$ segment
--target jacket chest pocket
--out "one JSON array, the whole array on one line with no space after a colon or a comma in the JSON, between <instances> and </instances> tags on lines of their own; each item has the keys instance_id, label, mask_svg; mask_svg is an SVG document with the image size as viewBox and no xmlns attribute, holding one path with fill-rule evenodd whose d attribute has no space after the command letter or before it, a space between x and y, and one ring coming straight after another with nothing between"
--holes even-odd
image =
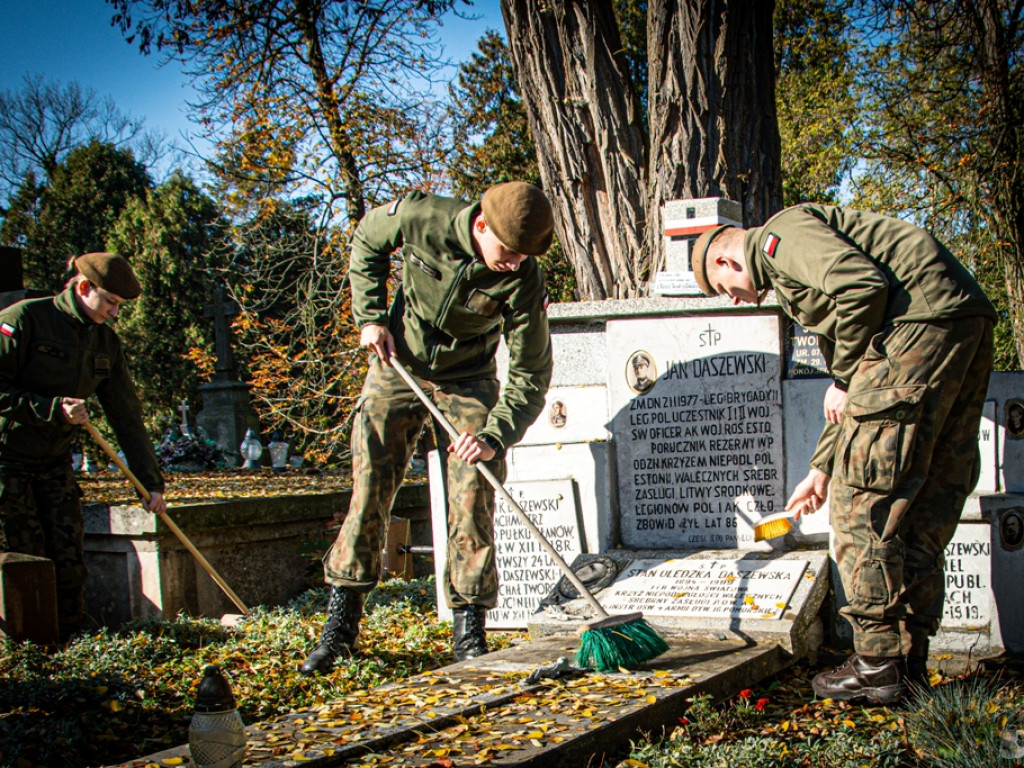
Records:
<instances>
[{"instance_id":1,"label":"jacket chest pocket","mask_svg":"<svg viewBox=\"0 0 1024 768\"><path fill-rule=\"evenodd\" d=\"M907 475L913 461L915 444L922 415L922 401L927 389L926 384L907 387L889 387L849 393L844 413L848 419L845 439L840 456L847 483L850 487L881 493L890 493L900 485Z\"/></svg>"},{"instance_id":2,"label":"jacket chest pocket","mask_svg":"<svg viewBox=\"0 0 1024 768\"><path fill-rule=\"evenodd\" d=\"M45 395L55 394L67 389L68 384L73 386L77 378L78 350L76 346L51 340L44 339L33 342L30 362L25 372L25 379L29 389Z\"/></svg>"},{"instance_id":3,"label":"jacket chest pocket","mask_svg":"<svg viewBox=\"0 0 1024 768\"><path fill-rule=\"evenodd\" d=\"M478 288L471 288L468 293L455 297L444 321L442 330L457 339L466 339L493 331L501 320L504 303L501 297Z\"/></svg>"}]
</instances>

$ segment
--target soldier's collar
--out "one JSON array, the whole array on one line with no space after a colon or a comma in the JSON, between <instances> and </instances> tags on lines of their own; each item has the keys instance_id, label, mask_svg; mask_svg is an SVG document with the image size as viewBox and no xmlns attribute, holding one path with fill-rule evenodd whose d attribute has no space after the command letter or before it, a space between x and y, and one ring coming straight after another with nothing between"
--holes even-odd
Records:
<instances>
[{"instance_id":1,"label":"soldier's collar","mask_svg":"<svg viewBox=\"0 0 1024 768\"><path fill-rule=\"evenodd\" d=\"M747 270L750 275L755 291L760 292L771 288L771 283L761 261L762 256L758 244L762 228L752 228L745 233L743 247Z\"/></svg>"},{"instance_id":2,"label":"soldier's collar","mask_svg":"<svg viewBox=\"0 0 1024 768\"><path fill-rule=\"evenodd\" d=\"M88 316L84 314L81 307L74 297L74 286L70 286L53 298L55 307L71 321L87 326L93 325L93 322Z\"/></svg>"},{"instance_id":3,"label":"soldier's collar","mask_svg":"<svg viewBox=\"0 0 1024 768\"><path fill-rule=\"evenodd\" d=\"M458 213L455 218L455 231L460 248L471 258L475 258L475 252L473 243L472 230L473 223L481 208L480 201L468 206Z\"/></svg>"}]
</instances>

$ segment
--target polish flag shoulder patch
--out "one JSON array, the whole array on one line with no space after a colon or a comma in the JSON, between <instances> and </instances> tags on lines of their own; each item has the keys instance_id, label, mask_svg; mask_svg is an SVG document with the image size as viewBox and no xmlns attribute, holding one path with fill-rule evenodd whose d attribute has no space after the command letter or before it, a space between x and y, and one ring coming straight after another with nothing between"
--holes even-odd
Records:
<instances>
[{"instance_id":1,"label":"polish flag shoulder patch","mask_svg":"<svg viewBox=\"0 0 1024 768\"><path fill-rule=\"evenodd\" d=\"M769 232L762 247L762 252L770 258L774 258L775 252L781 239L778 235L772 232Z\"/></svg>"},{"instance_id":2,"label":"polish flag shoulder patch","mask_svg":"<svg viewBox=\"0 0 1024 768\"><path fill-rule=\"evenodd\" d=\"M8 323L4 322L0 324L0 334L9 337L13 337L15 333L16 328Z\"/></svg>"}]
</instances>

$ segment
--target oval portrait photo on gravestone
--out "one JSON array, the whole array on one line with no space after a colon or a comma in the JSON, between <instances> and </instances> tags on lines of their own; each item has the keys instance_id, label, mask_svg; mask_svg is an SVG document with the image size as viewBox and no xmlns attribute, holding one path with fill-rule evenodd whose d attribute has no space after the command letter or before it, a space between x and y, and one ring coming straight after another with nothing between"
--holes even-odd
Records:
<instances>
[{"instance_id":1,"label":"oval portrait photo on gravestone","mask_svg":"<svg viewBox=\"0 0 1024 768\"><path fill-rule=\"evenodd\" d=\"M548 411L548 416L550 424L557 429L564 428L567 421L567 408L565 402L559 399L551 401Z\"/></svg>"},{"instance_id":2,"label":"oval portrait photo on gravestone","mask_svg":"<svg viewBox=\"0 0 1024 768\"><path fill-rule=\"evenodd\" d=\"M638 350L631 354L628 359L625 372L627 385L635 394L645 394L653 387L657 378L657 372L653 357L649 352Z\"/></svg>"},{"instance_id":3,"label":"oval portrait photo on gravestone","mask_svg":"<svg viewBox=\"0 0 1024 768\"><path fill-rule=\"evenodd\" d=\"M1024 438L1024 401L1017 399L1013 399L1006 402L1005 407L1005 423L1007 435L1013 439L1019 439Z\"/></svg>"},{"instance_id":4,"label":"oval portrait photo on gravestone","mask_svg":"<svg viewBox=\"0 0 1024 768\"><path fill-rule=\"evenodd\" d=\"M999 529L1000 541L1005 552L1019 550L1024 542L1024 516L1021 509L1014 508L1006 511L1000 518Z\"/></svg>"}]
</instances>

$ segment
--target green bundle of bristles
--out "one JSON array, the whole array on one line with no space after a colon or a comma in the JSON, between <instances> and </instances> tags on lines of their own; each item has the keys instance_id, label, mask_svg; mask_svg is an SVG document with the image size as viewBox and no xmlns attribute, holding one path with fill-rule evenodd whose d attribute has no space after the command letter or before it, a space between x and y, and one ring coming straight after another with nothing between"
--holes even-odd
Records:
<instances>
[{"instance_id":1,"label":"green bundle of bristles","mask_svg":"<svg viewBox=\"0 0 1024 768\"><path fill-rule=\"evenodd\" d=\"M619 617L607 617L579 628L580 644L575 657L575 664L580 667L595 669L602 672L616 671L621 668L630 668L653 659L668 650L668 644L638 613Z\"/></svg>"}]
</instances>

